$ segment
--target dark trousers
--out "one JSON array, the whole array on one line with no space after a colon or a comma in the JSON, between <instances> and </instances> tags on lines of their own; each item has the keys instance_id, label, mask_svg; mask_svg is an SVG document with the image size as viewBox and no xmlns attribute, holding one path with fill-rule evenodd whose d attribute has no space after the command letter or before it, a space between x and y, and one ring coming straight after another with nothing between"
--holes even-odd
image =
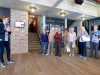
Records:
<instances>
[{"instance_id":1,"label":"dark trousers","mask_svg":"<svg viewBox=\"0 0 100 75\"><path fill-rule=\"evenodd\" d=\"M0 42L0 62L4 63L4 57L3 59L4 51L5 50L6 50L7 56L7 60L10 61L10 42L8 41L4 41Z\"/></svg>"},{"instance_id":2,"label":"dark trousers","mask_svg":"<svg viewBox=\"0 0 100 75\"><path fill-rule=\"evenodd\" d=\"M56 42L55 45L55 56L61 56L61 44Z\"/></svg>"},{"instance_id":3,"label":"dark trousers","mask_svg":"<svg viewBox=\"0 0 100 75\"><path fill-rule=\"evenodd\" d=\"M9 41L4 41L4 48L6 49L7 55L7 60L10 61L10 54L11 56L10 52L11 54L10 43Z\"/></svg>"},{"instance_id":4,"label":"dark trousers","mask_svg":"<svg viewBox=\"0 0 100 75\"><path fill-rule=\"evenodd\" d=\"M3 63L4 63L3 55L4 53L4 42L2 41L0 41L0 62Z\"/></svg>"},{"instance_id":5,"label":"dark trousers","mask_svg":"<svg viewBox=\"0 0 100 75\"><path fill-rule=\"evenodd\" d=\"M86 46L86 42L80 42L80 55L86 57L87 55Z\"/></svg>"},{"instance_id":6,"label":"dark trousers","mask_svg":"<svg viewBox=\"0 0 100 75\"><path fill-rule=\"evenodd\" d=\"M99 48L98 50L99 46L99 43L91 42L91 55L92 57L95 52L95 57L98 58L98 52Z\"/></svg>"}]
</instances>

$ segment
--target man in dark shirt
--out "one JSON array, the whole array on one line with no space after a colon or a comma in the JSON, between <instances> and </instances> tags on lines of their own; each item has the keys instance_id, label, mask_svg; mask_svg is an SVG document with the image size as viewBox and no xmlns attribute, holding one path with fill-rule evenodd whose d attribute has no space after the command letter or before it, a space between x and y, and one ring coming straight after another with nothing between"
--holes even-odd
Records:
<instances>
[{"instance_id":1,"label":"man in dark shirt","mask_svg":"<svg viewBox=\"0 0 100 75\"><path fill-rule=\"evenodd\" d=\"M5 68L6 66L4 64L3 53L4 55L4 44L3 43L5 42L3 42L5 38L5 31L3 21L4 20L0 19L0 66L1 68Z\"/></svg>"},{"instance_id":2,"label":"man in dark shirt","mask_svg":"<svg viewBox=\"0 0 100 75\"><path fill-rule=\"evenodd\" d=\"M48 41L48 36L46 32L43 32L41 35L41 41L42 53L44 55L49 55L47 53L48 45L49 39Z\"/></svg>"}]
</instances>

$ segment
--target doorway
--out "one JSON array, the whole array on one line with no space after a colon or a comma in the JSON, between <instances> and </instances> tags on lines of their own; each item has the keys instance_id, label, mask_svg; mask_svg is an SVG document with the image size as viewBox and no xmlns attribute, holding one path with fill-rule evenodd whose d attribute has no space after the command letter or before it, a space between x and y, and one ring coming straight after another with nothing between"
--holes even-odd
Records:
<instances>
[{"instance_id":1,"label":"doorway","mask_svg":"<svg viewBox=\"0 0 100 75\"><path fill-rule=\"evenodd\" d=\"M40 35L39 30L39 16L29 15L29 21L28 34L28 46L29 52L33 52L32 53L36 51L39 51L41 46L40 45L40 44L39 33Z\"/></svg>"},{"instance_id":2,"label":"doorway","mask_svg":"<svg viewBox=\"0 0 100 75\"><path fill-rule=\"evenodd\" d=\"M29 32L36 33L38 32L38 16L33 16L29 17L29 29L28 27Z\"/></svg>"}]
</instances>

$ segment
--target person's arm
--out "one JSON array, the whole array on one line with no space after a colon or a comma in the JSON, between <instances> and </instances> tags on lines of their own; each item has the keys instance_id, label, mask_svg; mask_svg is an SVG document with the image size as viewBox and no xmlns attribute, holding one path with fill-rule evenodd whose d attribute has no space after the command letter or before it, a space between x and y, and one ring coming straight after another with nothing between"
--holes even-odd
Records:
<instances>
[{"instance_id":1,"label":"person's arm","mask_svg":"<svg viewBox=\"0 0 100 75\"><path fill-rule=\"evenodd\" d=\"M88 36L90 35L86 32L88 31L85 31L85 35Z\"/></svg>"},{"instance_id":2,"label":"person's arm","mask_svg":"<svg viewBox=\"0 0 100 75\"><path fill-rule=\"evenodd\" d=\"M74 31L74 36L75 42L77 39L77 37L75 32Z\"/></svg>"},{"instance_id":3,"label":"person's arm","mask_svg":"<svg viewBox=\"0 0 100 75\"><path fill-rule=\"evenodd\" d=\"M0 34L4 34L5 32L4 25L2 23L0 26Z\"/></svg>"},{"instance_id":4,"label":"person's arm","mask_svg":"<svg viewBox=\"0 0 100 75\"><path fill-rule=\"evenodd\" d=\"M76 39L79 39L80 37L80 30L77 35Z\"/></svg>"}]
</instances>

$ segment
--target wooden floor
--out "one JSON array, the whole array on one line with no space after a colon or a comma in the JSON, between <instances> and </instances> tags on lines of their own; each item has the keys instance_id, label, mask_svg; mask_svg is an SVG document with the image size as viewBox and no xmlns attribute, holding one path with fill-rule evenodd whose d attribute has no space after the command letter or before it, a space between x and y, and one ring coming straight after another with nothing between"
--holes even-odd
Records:
<instances>
[{"instance_id":1,"label":"wooden floor","mask_svg":"<svg viewBox=\"0 0 100 75\"><path fill-rule=\"evenodd\" d=\"M33 53L26 54L20 55L15 55L14 54L13 59L15 59L16 63L12 65L10 65L6 68L8 69L0 70L0 75L100 75L100 59L97 60L92 58L91 60L90 58L87 60L83 60L78 57L79 56L73 57L69 57L65 55L59 58L60 57L50 56L43 56L35 52Z\"/></svg>"}]
</instances>

